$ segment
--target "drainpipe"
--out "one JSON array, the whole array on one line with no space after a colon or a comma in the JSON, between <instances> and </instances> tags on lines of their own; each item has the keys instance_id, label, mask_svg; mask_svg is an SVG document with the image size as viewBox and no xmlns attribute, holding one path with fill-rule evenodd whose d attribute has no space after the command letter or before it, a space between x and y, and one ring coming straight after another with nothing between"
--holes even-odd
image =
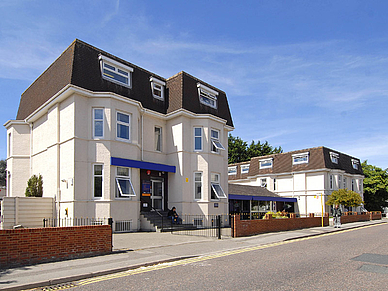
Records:
<instances>
[{"instance_id":1,"label":"drainpipe","mask_svg":"<svg viewBox=\"0 0 388 291\"><path fill-rule=\"evenodd\" d=\"M144 110L145 109L141 110L141 161L145 160L144 159L144 150L143 152L144 140L143 136L144 132Z\"/></svg>"},{"instance_id":2,"label":"drainpipe","mask_svg":"<svg viewBox=\"0 0 388 291\"><path fill-rule=\"evenodd\" d=\"M30 173L29 175L31 178L32 174L32 160L33 144L33 122L32 122L29 124L30 128Z\"/></svg>"},{"instance_id":3,"label":"drainpipe","mask_svg":"<svg viewBox=\"0 0 388 291\"><path fill-rule=\"evenodd\" d=\"M60 202L61 198L60 181L60 113L59 104L57 104L57 182L56 180L57 188L57 193L56 197L57 203L57 211L58 223L60 220Z\"/></svg>"}]
</instances>

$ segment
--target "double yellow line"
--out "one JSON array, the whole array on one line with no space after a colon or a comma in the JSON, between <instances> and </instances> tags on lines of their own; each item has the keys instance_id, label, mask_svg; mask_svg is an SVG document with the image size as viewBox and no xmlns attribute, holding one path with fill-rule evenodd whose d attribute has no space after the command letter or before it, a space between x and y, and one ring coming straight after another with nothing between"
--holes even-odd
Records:
<instances>
[{"instance_id":1,"label":"double yellow line","mask_svg":"<svg viewBox=\"0 0 388 291\"><path fill-rule=\"evenodd\" d=\"M328 236L352 231L360 228L351 229L323 234L284 241L251 247L239 249L203 256L190 258L166 263L162 263L146 267L142 267L135 269L108 275L92 278L84 280L77 282L76 286L82 286L113 279L154 271L168 268L183 265L195 263L218 258L223 257L239 254L252 251L264 249L287 244L297 242L308 240L320 237ZM366 226L361 228L365 228L379 225L380 224Z\"/></svg>"}]
</instances>

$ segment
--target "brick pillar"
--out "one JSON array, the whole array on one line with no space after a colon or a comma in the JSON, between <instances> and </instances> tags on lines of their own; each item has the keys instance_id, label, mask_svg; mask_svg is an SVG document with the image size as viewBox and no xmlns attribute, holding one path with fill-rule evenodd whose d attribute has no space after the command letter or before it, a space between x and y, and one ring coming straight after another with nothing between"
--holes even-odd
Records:
<instances>
[{"instance_id":1,"label":"brick pillar","mask_svg":"<svg viewBox=\"0 0 388 291\"><path fill-rule=\"evenodd\" d=\"M240 223L240 214L236 214L235 216L234 214L233 225L233 237L238 237L238 231Z\"/></svg>"}]
</instances>

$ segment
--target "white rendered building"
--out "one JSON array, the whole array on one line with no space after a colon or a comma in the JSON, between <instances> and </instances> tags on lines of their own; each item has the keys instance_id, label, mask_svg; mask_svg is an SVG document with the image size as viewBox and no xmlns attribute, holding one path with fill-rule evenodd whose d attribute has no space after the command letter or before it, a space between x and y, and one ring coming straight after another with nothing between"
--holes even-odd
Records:
<instances>
[{"instance_id":1,"label":"white rendered building","mask_svg":"<svg viewBox=\"0 0 388 291\"><path fill-rule=\"evenodd\" d=\"M183 72L166 79L76 39L62 54L22 95L16 120L11 120L6 123L8 146L7 168L8 172L7 196L24 196L27 180L34 174L43 176L43 197L55 197L57 218L112 217L114 221L131 221L131 229L140 230L140 213L154 210L165 211L175 205L180 214L226 214L228 210L227 203L227 158L228 132L234 129L225 92Z\"/></svg>"},{"instance_id":2,"label":"white rendered building","mask_svg":"<svg viewBox=\"0 0 388 291\"><path fill-rule=\"evenodd\" d=\"M343 189L348 189L357 192L363 199L363 173L360 160L356 158L325 147L318 147L309 149L252 158L250 162L244 162L236 164L230 164L228 168L229 183L265 187L270 191L283 197L292 198L297 198L297 202L294 211L302 216L312 213L321 215L323 206L324 212L330 212L330 206L325 205L327 198L334 190Z\"/></svg>"}]
</instances>

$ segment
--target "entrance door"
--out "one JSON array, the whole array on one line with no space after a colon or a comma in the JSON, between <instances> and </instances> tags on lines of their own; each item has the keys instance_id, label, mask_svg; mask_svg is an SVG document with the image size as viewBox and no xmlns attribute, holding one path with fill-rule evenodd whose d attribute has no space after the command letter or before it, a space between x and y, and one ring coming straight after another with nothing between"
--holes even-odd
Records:
<instances>
[{"instance_id":1,"label":"entrance door","mask_svg":"<svg viewBox=\"0 0 388 291\"><path fill-rule=\"evenodd\" d=\"M161 179L156 180L151 179L152 186L151 197L152 203L152 207L157 210L163 210L164 200L164 181Z\"/></svg>"}]
</instances>

